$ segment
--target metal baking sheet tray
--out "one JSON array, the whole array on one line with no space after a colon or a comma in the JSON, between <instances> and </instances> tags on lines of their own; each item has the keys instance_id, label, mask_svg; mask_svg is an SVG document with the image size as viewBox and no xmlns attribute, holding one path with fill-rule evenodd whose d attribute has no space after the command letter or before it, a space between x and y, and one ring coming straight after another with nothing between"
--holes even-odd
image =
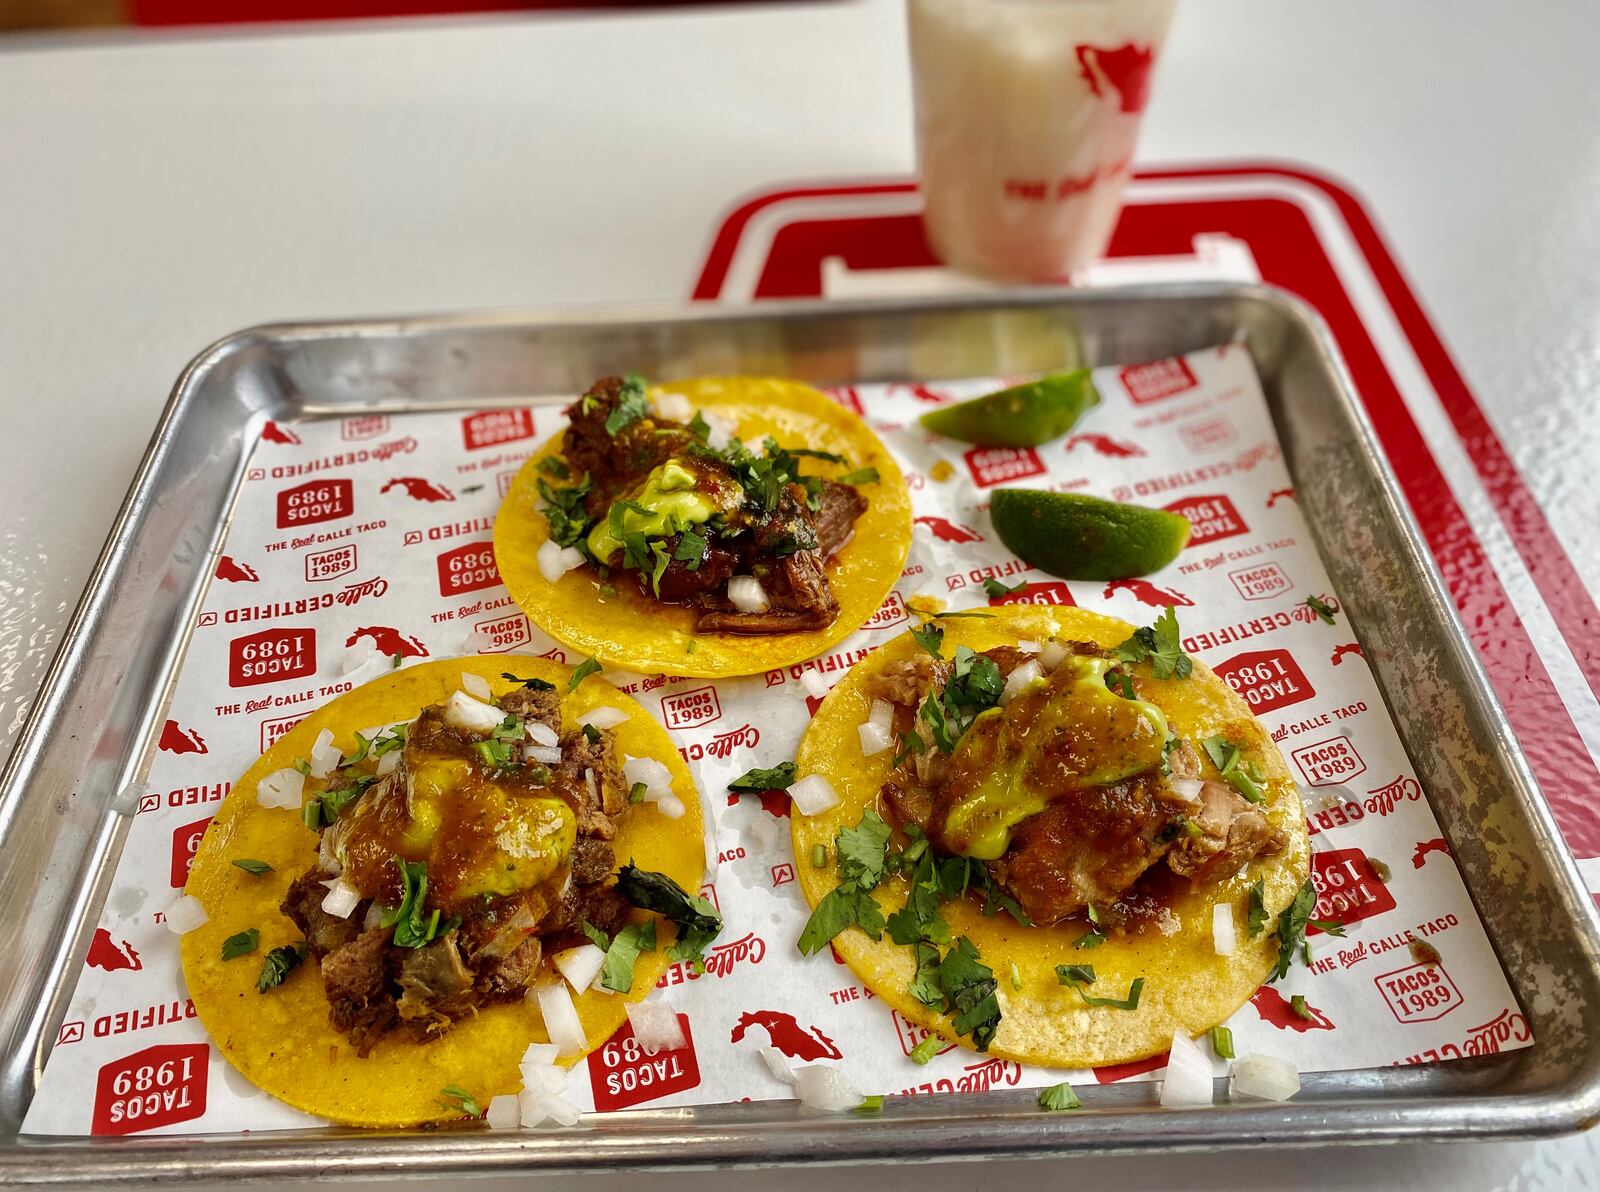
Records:
<instances>
[{"instance_id":1,"label":"metal baking sheet tray","mask_svg":"<svg viewBox=\"0 0 1600 1192\"><path fill-rule=\"evenodd\" d=\"M753 308L497 315L262 327L229 337L202 353L181 375L0 787L0 1059L0 1180L4 1183L386 1175L968 1159L1296 1144L1529 1136L1579 1129L1600 1115L1600 921L1402 500L1325 331L1294 299L1258 286L1203 284L866 304L762 304ZM1309 1075L1295 1101L1161 1111L1152 1083L1085 1089L1083 1112L1040 1115L1030 1091L894 1099L877 1118L806 1116L790 1101L609 1114L584 1130L523 1133L453 1130L377 1133L350 1130L84 1139L29 1137L17 1133L61 1018L129 822L116 794L145 773L203 591L220 549L247 459L265 421L552 402L603 374L634 370L658 377L740 371L797 377L820 385L1010 374L1063 366L1129 363L1174 355L1238 338L1246 344L1262 380L1297 490L1330 573L1537 1041L1531 1049L1443 1064Z\"/></svg>"}]
</instances>

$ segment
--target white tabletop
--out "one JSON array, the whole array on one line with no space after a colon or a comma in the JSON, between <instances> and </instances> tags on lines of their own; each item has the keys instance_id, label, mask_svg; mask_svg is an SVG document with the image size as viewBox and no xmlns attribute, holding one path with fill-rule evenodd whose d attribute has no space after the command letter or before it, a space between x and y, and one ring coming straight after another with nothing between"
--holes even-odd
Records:
<instances>
[{"instance_id":1,"label":"white tabletop","mask_svg":"<svg viewBox=\"0 0 1600 1192\"><path fill-rule=\"evenodd\" d=\"M92 41L17 38L0 52L0 509L0 758L8 753L176 373L210 339L263 320L473 308L682 299L719 215L741 194L794 179L908 175L913 167L902 11L897 0L817 5L346 26L224 37L119 35ZM1591 590L1600 590L1600 536L1588 473L1600 456L1600 217L1598 9L1593 4L1352 1L1315 7L1270 0L1192 0L1181 12L1146 121L1143 161L1278 157L1308 162L1350 180L1371 201L1455 355ZM1600 1181L1600 1144L1592 1137L1545 1143L995 1165L831 1172L832 1186L882 1190L1045 1185L1135 1188L1566 1188ZM748 1188L750 1177L726 1173L695 1181L710 1190ZM597 1189L623 1180L554 1181L543 1186ZM794 1187L816 1175L761 1177Z\"/></svg>"}]
</instances>

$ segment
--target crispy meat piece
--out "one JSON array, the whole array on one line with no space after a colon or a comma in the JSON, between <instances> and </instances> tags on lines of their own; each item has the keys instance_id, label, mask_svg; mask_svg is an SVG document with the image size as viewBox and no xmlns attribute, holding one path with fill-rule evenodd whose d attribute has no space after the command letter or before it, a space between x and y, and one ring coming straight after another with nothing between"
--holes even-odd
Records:
<instances>
[{"instance_id":1,"label":"crispy meat piece","mask_svg":"<svg viewBox=\"0 0 1600 1192\"><path fill-rule=\"evenodd\" d=\"M612 376L596 381L587 395L567 408L568 424L561 452L576 476L587 472L593 485L584 505L591 516L604 516L615 497L642 480L655 467L697 442L685 428L657 423L652 412L620 429L614 437L605 428L606 421L620 404L624 379Z\"/></svg>"},{"instance_id":2,"label":"crispy meat piece","mask_svg":"<svg viewBox=\"0 0 1600 1192\"><path fill-rule=\"evenodd\" d=\"M427 1037L447 1030L455 1018L469 1011L480 999L475 995L473 974L465 965L456 945L455 932L434 940L421 948L395 950L402 955L397 980L402 992L395 1006L403 1025L420 1037Z\"/></svg>"},{"instance_id":3,"label":"crispy meat piece","mask_svg":"<svg viewBox=\"0 0 1600 1192\"><path fill-rule=\"evenodd\" d=\"M855 521L866 511L867 501L855 487L824 479L820 496L820 507L813 517L817 549L824 558L831 558L853 534Z\"/></svg>"},{"instance_id":4,"label":"crispy meat piece","mask_svg":"<svg viewBox=\"0 0 1600 1192\"><path fill-rule=\"evenodd\" d=\"M521 944L502 959L480 972L478 981L490 999L499 1000L506 997L521 997L536 974L542 957L542 942L539 936L528 936Z\"/></svg>"},{"instance_id":5,"label":"crispy meat piece","mask_svg":"<svg viewBox=\"0 0 1600 1192\"><path fill-rule=\"evenodd\" d=\"M330 1007L330 1017L336 1028L348 1034L360 1055L365 1056L382 1036L395 1026L398 1020L395 999L390 991L390 929L376 927L362 932L349 942L322 957L320 967Z\"/></svg>"},{"instance_id":6,"label":"crispy meat piece","mask_svg":"<svg viewBox=\"0 0 1600 1192\"><path fill-rule=\"evenodd\" d=\"M360 930L355 921L337 918L323 911L320 904L329 891L321 884L335 876L314 866L292 883L280 908L300 930L313 956L319 959L354 939Z\"/></svg>"},{"instance_id":7,"label":"crispy meat piece","mask_svg":"<svg viewBox=\"0 0 1600 1192\"><path fill-rule=\"evenodd\" d=\"M696 570L690 570L687 564L676 559L675 555L682 536L675 535L664 542L672 560L663 572L660 582L660 600L670 603L685 603L705 594L720 591L738 568L739 555L716 540L710 542ZM638 581L643 589L649 589L649 578L638 574Z\"/></svg>"},{"instance_id":8,"label":"crispy meat piece","mask_svg":"<svg viewBox=\"0 0 1600 1192\"><path fill-rule=\"evenodd\" d=\"M538 689L518 687L501 698L499 702L505 712L516 715L522 720L538 722L559 732L561 725L561 692L557 689Z\"/></svg>"},{"instance_id":9,"label":"crispy meat piece","mask_svg":"<svg viewBox=\"0 0 1600 1192\"><path fill-rule=\"evenodd\" d=\"M1200 811L1188 821L1200 829L1200 836L1180 836L1167 855L1168 866L1176 873L1198 883L1230 875L1256 856L1279 853L1287 842L1284 834L1270 823L1262 812L1226 784L1208 780L1200 791Z\"/></svg>"}]
</instances>

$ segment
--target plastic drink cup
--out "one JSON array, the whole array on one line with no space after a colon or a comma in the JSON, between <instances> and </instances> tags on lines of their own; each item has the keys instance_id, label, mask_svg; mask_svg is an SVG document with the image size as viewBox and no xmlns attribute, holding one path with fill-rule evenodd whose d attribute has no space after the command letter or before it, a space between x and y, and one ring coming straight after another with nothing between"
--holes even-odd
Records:
<instances>
[{"instance_id":1,"label":"plastic drink cup","mask_svg":"<svg viewBox=\"0 0 1600 1192\"><path fill-rule=\"evenodd\" d=\"M1061 279L1104 253L1115 224L1156 65L1177 0L908 0L910 44L925 225L933 251L952 266L1008 280Z\"/></svg>"}]
</instances>

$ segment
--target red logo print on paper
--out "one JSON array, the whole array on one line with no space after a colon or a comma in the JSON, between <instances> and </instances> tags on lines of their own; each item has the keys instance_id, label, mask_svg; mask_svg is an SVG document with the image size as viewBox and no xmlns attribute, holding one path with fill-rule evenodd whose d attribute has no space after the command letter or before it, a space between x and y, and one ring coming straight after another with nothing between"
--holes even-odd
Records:
<instances>
[{"instance_id":1,"label":"red logo print on paper","mask_svg":"<svg viewBox=\"0 0 1600 1192\"><path fill-rule=\"evenodd\" d=\"M380 437L388 432L390 425L390 416L378 414L346 417L341 422L341 438L346 441L364 441Z\"/></svg>"},{"instance_id":2,"label":"red logo print on paper","mask_svg":"<svg viewBox=\"0 0 1600 1192\"><path fill-rule=\"evenodd\" d=\"M158 740L158 750L176 754L206 754L208 749L205 741L196 730L181 727L176 720L168 719L164 724Z\"/></svg>"},{"instance_id":3,"label":"red logo print on paper","mask_svg":"<svg viewBox=\"0 0 1600 1192\"><path fill-rule=\"evenodd\" d=\"M1415 964L1375 977L1374 982L1397 1020L1402 1023L1435 1021L1462 1005L1462 996L1442 964L1435 962Z\"/></svg>"},{"instance_id":4,"label":"red logo print on paper","mask_svg":"<svg viewBox=\"0 0 1600 1192\"><path fill-rule=\"evenodd\" d=\"M357 565L357 546L353 543L323 551L310 553L304 557L305 579L309 582L317 582L335 579L354 572Z\"/></svg>"},{"instance_id":5,"label":"red logo print on paper","mask_svg":"<svg viewBox=\"0 0 1600 1192\"><path fill-rule=\"evenodd\" d=\"M209 1046L203 1043L153 1046L102 1066L98 1075L91 1130L94 1135L122 1135L196 1119L203 1115L206 1104Z\"/></svg>"},{"instance_id":6,"label":"red logo print on paper","mask_svg":"<svg viewBox=\"0 0 1600 1192\"><path fill-rule=\"evenodd\" d=\"M1369 791L1364 806L1366 811L1381 816L1388 816L1401 803L1407 801L1415 802L1423 796L1420 785L1415 779L1401 774L1389 783Z\"/></svg>"},{"instance_id":7,"label":"red logo print on paper","mask_svg":"<svg viewBox=\"0 0 1600 1192\"><path fill-rule=\"evenodd\" d=\"M910 393L916 400L931 404L944 404L954 400L947 394L941 393L924 384L900 383L895 383L888 386L887 395L902 391Z\"/></svg>"},{"instance_id":8,"label":"red logo print on paper","mask_svg":"<svg viewBox=\"0 0 1600 1192\"><path fill-rule=\"evenodd\" d=\"M227 582L259 582L259 575L253 567L236 561L228 555L221 555L219 559L214 574L217 579Z\"/></svg>"},{"instance_id":9,"label":"red logo print on paper","mask_svg":"<svg viewBox=\"0 0 1600 1192\"><path fill-rule=\"evenodd\" d=\"M868 630L883 630L902 624L908 619L908 612L901 595L898 591L891 591L877 611L861 627Z\"/></svg>"},{"instance_id":10,"label":"red logo print on paper","mask_svg":"<svg viewBox=\"0 0 1600 1192\"><path fill-rule=\"evenodd\" d=\"M142 969L142 962L138 953L127 940L115 941L106 929L102 927L95 930L86 958L87 966L107 971L138 971Z\"/></svg>"},{"instance_id":11,"label":"red logo print on paper","mask_svg":"<svg viewBox=\"0 0 1600 1192\"><path fill-rule=\"evenodd\" d=\"M193 859L212 817L207 817L175 829L172 836L170 884L174 889L180 889L186 884Z\"/></svg>"},{"instance_id":12,"label":"red logo print on paper","mask_svg":"<svg viewBox=\"0 0 1600 1192\"><path fill-rule=\"evenodd\" d=\"M279 739L303 719L306 714L302 713L294 715L265 720L260 723L260 750L264 753Z\"/></svg>"},{"instance_id":13,"label":"red logo print on paper","mask_svg":"<svg viewBox=\"0 0 1600 1192\"><path fill-rule=\"evenodd\" d=\"M1066 583L1058 580L1031 582L1016 590L1002 595L988 597L989 606L1016 605L1075 606L1075 599Z\"/></svg>"},{"instance_id":14,"label":"red logo print on paper","mask_svg":"<svg viewBox=\"0 0 1600 1192\"><path fill-rule=\"evenodd\" d=\"M315 630L310 628L266 630L233 640L229 647L229 685L233 687L250 686L313 675L316 669Z\"/></svg>"},{"instance_id":15,"label":"red logo print on paper","mask_svg":"<svg viewBox=\"0 0 1600 1192\"><path fill-rule=\"evenodd\" d=\"M932 1033L927 1029L910 1021L897 1011L891 1009L891 1015L903 1053L909 1057L915 1049L919 1045ZM957 1048L958 1044L950 1043L940 1049L937 1053L941 1055ZM841 962L835 950L835 962Z\"/></svg>"},{"instance_id":16,"label":"red logo print on paper","mask_svg":"<svg viewBox=\"0 0 1600 1192\"><path fill-rule=\"evenodd\" d=\"M730 1041L735 1044L743 1041L750 1026L759 1027L766 1031L771 1046L789 1058L810 1062L822 1060L838 1060L844 1057L834 1042L816 1026L802 1027L794 1017L786 1012L769 1010L742 1013L732 1030Z\"/></svg>"},{"instance_id":17,"label":"red logo print on paper","mask_svg":"<svg viewBox=\"0 0 1600 1192\"><path fill-rule=\"evenodd\" d=\"M1438 854L1447 857L1451 855L1450 849L1447 841L1442 836L1426 841L1417 843L1412 856L1412 864L1414 869L1420 869L1424 867L1427 857L1432 854Z\"/></svg>"},{"instance_id":18,"label":"red logo print on paper","mask_svg":"<svg viewBox=\"0 0 1600 1192\"><path fill-rule=\"evenodd\" d=\"M501 581L491 543L469 543L438 555L437 566L440 596L449 597L499 585Z\"/></svg>"},{"instance_id":19,"label":"red logo print on paper","mask_svg":"<svg viewBox=\"0 0 1600 1192\"><path fill-rule=\"evenodd\" d=\"M722 713L716 689L712 685L661 696L662 718L667 728L676 729L696 727L711 723L720 718Z\"/></svg>"},{"instance_id":20,"label":"red logo print on paper","mask_svg":"<svg viewBox=\"0 0 1600 1192\"><path fill-rule=\"evenodd\" d=\"M1272 562L1234 570L1228 573L1228 577L1242 598L1249 600L1265 599L1290 589L1292 585L1287 575L1279 564Z\"/></svg>"},{"instance_id":21,"label":"red logo print on paper","mask_svg":"<svg viewBox=\"0 0 1600 1192\"><path fill-rule=\"evenodd\" d=\"M746 794L735 792L728 792L728 806L735 806L741 798L756 797L763 811L776 818L786 818L790 816L792 807L790 797L785 790L770 790Z\"/></svg>"},{"instance_id":22,"label":"red logo print on paper","mask_svg":"<svg viewBox=\"0 0 1600 1192\"><path fill-rule=\"evenodd\" d=\"M1219 417L1187 425L1179 428L1179 434L1186 448L1193 452L1211 451L1227 445L1235 439L1235 433L1230 421Z\"/></svg>"},{"instance_id":23,"label":"red logo print on paper","mask_svg":"<svg viewBox=\"0 0 1600 1192\"><path fill-rule=\"evenodd\" d=\"M1394 909L1396 905L1393 895L1380 879L1370 861L1359 848L1313 853L1311 877L1318 895L1312 918L1347 924L1373 917ZM1320 929L1309 925L1306 935L1320 934Z\"/></svg>"},{"instance_id":24,"label":"red logo print on paper","mask_svg":"<svg viewBox=\"0 0 1600 1192\"><path fill-rule=\"evenodd\" d=\"M1128 43L1112 49L1083 44L1075 46L1081 75L1094 95L1102 96L1115 91L1122 112L1132 114L1143 112L1148 99L1150 74L1155 60L1152 47Z\"/></svg>"},{"instance_id":25,"label":"red logo print on paper","mask_svg":"<svg viewBox=\"0 0 1600 1192\"><path fill-rule=\"evenodd\" d=\"M1291 756L1304 777L1307 785L1314 787L1334 785L1356 777L1365 772L1366 764L1347 735L1339 736L1310 744L1293 751Z\"/></svg>"},{"instance_id":26,"label":"red logo print on paper","mask_svg":"<svg viewBox=\"0 0 1600 1192\"><path fill-rule=\"evenodd\" d=\"M927 526L935 538L941 541L957 544L985 542L984 536L971 528L961 524L952 522L942 516L927 515L914 518L916 524Z\"/></svg>"},{"instance_id":27,"label":"red logo print on paper","mask_svg":"<svg viewBox=\"0 0 1600 1192\"><path fill-rule=\"evenodd\" d=\"M1351 655L1358 657L1364 657L1362 649L1358 642L1336 645L1330 656L1330 665L1340 665L1344 657Z\"/></svg>"},{"instance_id":28,"label":"red logo print on paper","mask_svg":"<svg viewBox=\"0 0 1600 1192\"><path fill-rule=\"evenodd\" d=\"M772 886L776 888L795 882L795 875L793 865L787 861L771 867Z\"/></svg>"},{"instance_id":29,"label":"red logo print on paper","mask_svg":"<svg viewBox=\"0 0 1600 1192\"><path fill-rule=\"evenodd\" d=\"M486 619L475 623L473 629L476 652L480 654L506 652L531 641L530 625L525 615L512 613L512 615Z\"/></svg>"},{"instance_id":30,"label":"red logo print on paper","mask_svg":"<svg viewBox=\"0 0 1600 1192\"><path fill-rule=\"evenodd\" d=\"M1288 651L1281 649L1246 652L1214 667L1217 674L1245 699L1252 712L1258 715L1312 698L1316 693L1301 668Z\"/></svg>"},{"instance_id":31,"label":"red logo print on paper","mask_svg":"<svg viewBox=\"0 0 1600 1192\"><path fill-rule=\"evenodd\" d=\"M82 1020L64 1021L59 1031L56 1042L58 1046L71 1043L82 1042L85 1037L85 1024Z\"/></svg>"},{"instance_id":32,"label":"red logo print on paper","mask_svg":"<svg viewBox=\"0 0 1600 1192\"><path fill-rule=\"evenodd\" d=\"M1118 379L1135 405L1143 405L1162 400L1193 389L1199 384L1185 360L1180 357L1127 367L1120 370Z\"/></svg>"},{"instance_id":33,"label":"red logo print on paper","mask_svg":"<svg viewBox=\"0 0 1600 1192\"><path fill-rule=\"evenodd\" d=\"M302 441L296 432L269 420L263 426L261 438L265 442L289 445L299 445Z\"/></svg>"},{"instance_id":34,"label":"red logo print on paper","mask_svg":"<svg viewBox=\"0 0 1600 1192\"><path fill-rule=\"evenodd\" d=\"M1069 454L1080 444L1088 446L1095 453L1104 457L1119 458L1141 457L1146 454L1143 449L1135 444L1121 442L1101 434L1086 433L1072 436L1066 440L1065 449Z\"/></svg>"},{"instance_id":35,"label":"red logo print on paper","mask_svg":"<svg viewBox=\"0 0 1600 1192\"><path fill-rule=\"evenodd\" d=\"M463 438L466 449L476 450L504 443L531 438L535 433L533 416L530 409L516 409L487 411L467 416L462 421Z\"/></svg>"},{"instance_id":36,"label":"red logo print on paper","mask_svg":"<svg viewBox=\"0 0 1600 1192\"><path fill-rule=\"evenodd\" d=\"M410 634L405 634L394 628L386 626L374 626L355 629L345 642L347 648L355 647L361 640L366 639L377 653L390 657L413 658L429 657L429 650L421 640Z\"/></svg>"},{"instance_id":37,"label":"red logo print on paper","mask_svg":"<svg viewBox=\"0 0 1600 1192\"><path fill-rule=\"evenodd\" d=\"M1292 500L1296 499L1296 495L1295 491L1292 487L1273 491L1269 495L1266 502L1266 507L1270 509L1276 505L1280 500Z\"/></svg>"},{"instance_id":38,"label":"red logo print on paper","mask_svg":"<svg viewBox=\"0 0 1600 1192\"><path fill-rule=\"evenodd\" d=\"M864 408L860 397L855 387L843 386L836 386L822 390L827 396L838 404L858 415L864 414Z\"/></svg>"},{"instance_id":39,"label":"red logo print on paper","mask_svg":"<svg viewBox=\"0 0 1600 1192\"><path fill-rule=\"evenodd\" d=\"M1160 587L1140 578L1126 578L1109 581L1103 593L1103 598L1108 599L1118 592L1127 592L1142 604L1159 608L1170 606L1187 607L1194 605L1193 600L1180 592Z\"/></svg>"},{"instance_id":40,"label":"red logo print on paper","mask_svg":"<svg viewBox=\"0 0 1600 1192\"><path fill-rule=\"evenodd\" d=\"M1120 1081L1165 1067L1168 1060L1169 1052L1163 1052L1158 1055L1120 1064L1103 1065L1093 1069L1097 1083L1105 1084Z\"/></svg>"},{"instance_id":41,"label":"red logo print on paper","mask_svg":"<svg viewBox=\"0 0 1600 1192\"><path fill-rule=\"evenodd\" d=\"M1044 474L1047 469L1034 448L976 447L966 452L963 457L977 487L982 488Z\"/></svg>"},{"instance_id":42,"label":"red logo print on paper","mask_svg":"<svg viewBox=\"0 0 1600 1192\"><path fill-rule=\"evenodd\" d=\"M603 1112L620 1110L668 1095L697 1087L701 1080L689 1019L680 1012L677 1017L686 1040L685 1046L671 1050L647 1051L635 1039L631 1023L625 1021L608 1041L587 1059L596 1110Z\"/></svg>"},{"instance_id":43,"label":"red logo print on paper","mask_svg":"<svg viewBox=\"0 0 1600 1192\"><path fill-rule=\"evenodd\" d=\"M1335 1030L1335 1025L1322 1011L1306 1002L1305 1007L1308 1018L1296 1013L1290 1000L1286 998L1271 985L1264 985L1249 999L1260 1018L1281 1030L1292 1030L1299 1033L1315 1030Z\"/></svg>"},{"instance_id":44,"label":"red logo print on paper","mask_svg":"<svg viewBox=\"0 0 1600 1192\"><path fill-rule=\"evenodd\" d=\"M1164 509L1188 518L1191 524L1191 534L1185 549L1246 533L1248 528L1231 499L1223 494L1187 497L1166 505Z\"/></svg>"},{"instance_id":45,"label":"red logo print on paper","mask_svg":"<svg viewBox=\"0 0 1600 1192\"><path fill-rule=\"evenodd\" d=\"M278 493L276 525L280 530L324 522L350 516L354 508L352 480L346 479L329 479L309 482Z\"/></svg>"},{"instance_id":46,"label":"red logo print on paper","mask_svg":"<svg viewBox=\"0 0 1600 1192\"><path fill-rule=\"evenodd\" d=\"M398 487L411 499L424 502L450 502L456 499L454 493L446 487L424 478L407 476L393 479L385 483L380 490L380 495L386 494Z\"/></svg>"}]
</instances>

